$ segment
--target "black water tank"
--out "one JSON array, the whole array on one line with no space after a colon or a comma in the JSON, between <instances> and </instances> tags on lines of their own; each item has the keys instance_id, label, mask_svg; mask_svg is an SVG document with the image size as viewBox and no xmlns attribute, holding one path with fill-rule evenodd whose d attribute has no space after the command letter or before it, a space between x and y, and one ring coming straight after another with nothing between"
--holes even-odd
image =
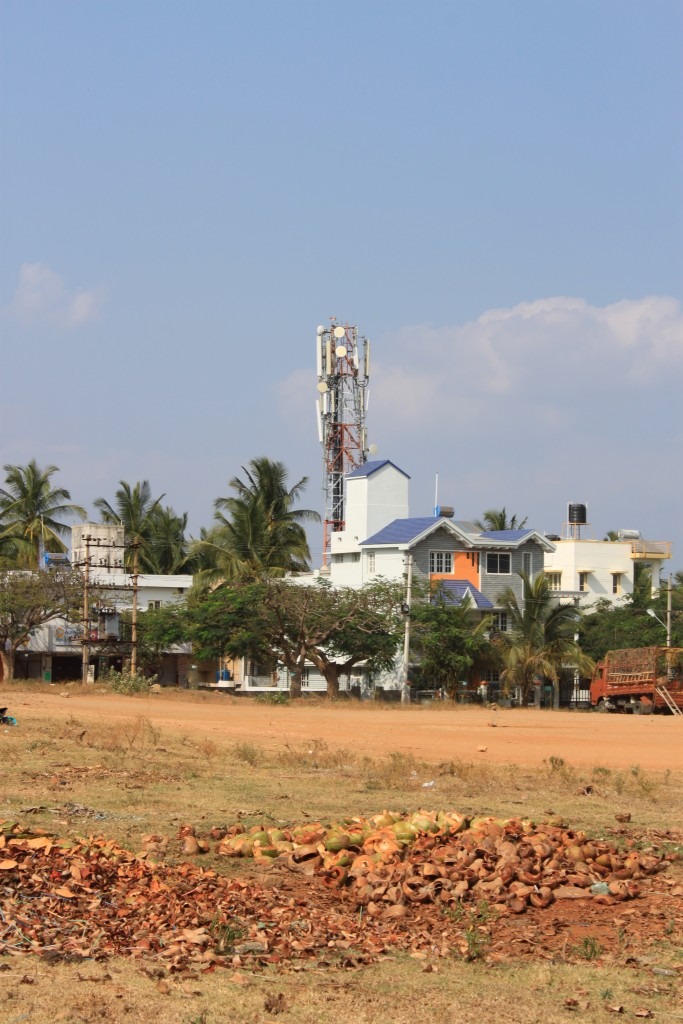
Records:
<instances>
[{"instance_id":1,"label":"black water tank","mask_svg":"<svg viewBox=\"0 0 683 1024\"><path fill-rule=\"evenodd\" d=\"M568 505L568 523L572 525L587 525L587 508L586 504L570 502Z\"/></svg>"}]
</instances>

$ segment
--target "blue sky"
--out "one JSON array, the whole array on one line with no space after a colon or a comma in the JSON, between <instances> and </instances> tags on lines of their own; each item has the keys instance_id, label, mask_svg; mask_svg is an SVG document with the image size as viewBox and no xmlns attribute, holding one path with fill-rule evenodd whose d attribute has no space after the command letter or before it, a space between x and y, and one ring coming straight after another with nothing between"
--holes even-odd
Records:
<instances>
[{"instance_id":1,"label":"blue sky","mask_svg":"<svg viewBox=\"0 0 683 1024\"><path fill-rule=\"evenodd\" d=\"M380 453L412 474L411 513L429 514L438 471L441 499L465 519L504 505L544 531L560 532L568 501L586 501L595 537L624 526L675 543L673 568L683 568L683 175L682 86L683 7L678 2L621 0L362 2L84 2L5 1L0 8L0 312L1 346L0 463L55 463L74 500L89 506L96 496L112 497L118 481L145 479L179 511L189 511L193 533L211 522L213 501L250 458L267 454L310 479L305 504L322 509L322 463L314 417L316 325L333 315L357 325L374 343L369 432Z\"/></svg>"}]
</instances>

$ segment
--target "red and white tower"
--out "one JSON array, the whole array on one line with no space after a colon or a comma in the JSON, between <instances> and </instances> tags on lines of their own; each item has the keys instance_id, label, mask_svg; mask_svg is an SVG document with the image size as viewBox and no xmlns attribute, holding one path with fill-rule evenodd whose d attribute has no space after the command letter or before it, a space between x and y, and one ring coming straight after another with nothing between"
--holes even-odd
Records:
<instances>
[{"instance_id":1,"label":"red and white tower","mask_svg":"<svg viewBox=\"0 0 683 1024\"><path fill-rule=\"evenodd\" d=\"M318 389L317 410L319 437L323 450L325 509L323 547L323 565L327 565L331 534L344 529L344 476L367 460L366 418L370 362L370 344L367 338L358 335L357 326L338 324L333 317L330 326L318 326L316 342Z\"/></svg>"}]
</instances>

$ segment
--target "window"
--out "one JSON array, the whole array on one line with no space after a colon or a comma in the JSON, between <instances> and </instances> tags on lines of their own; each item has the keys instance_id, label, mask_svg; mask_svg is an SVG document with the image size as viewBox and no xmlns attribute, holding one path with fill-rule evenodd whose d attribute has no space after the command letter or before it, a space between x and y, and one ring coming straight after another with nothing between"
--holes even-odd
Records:
<instances>
[{"instance_id":1,"label":"window","mask_svg":"<svg viewBox=\"0 0 683 1024\"><path fill-rule=\"evenodd\" d=\"M579 582L578 588L580 592L588 592L588 578L589 574L586 570L586 572L579 572L578 576Z\"/></svg>"},{"instance_id":2,"label":"window","mask_svg":"<svg viewBox=\"0 0 683 1024\"><path fill-rule=\"evenodd\" d=\"M498 670L486 670L483 674L483 681L489 684L498 684L500 680L500 674Z\"/></svg>"},{"instance_id":3,"label":"window","mask_svg":"<svg viewBox=\"0 0 683 1024\"><path fill-rule=\"evenodd\" d=\"M446 551L430 551L429 556L429 569L430 573L441 573L443 574L452 573L453 569L453 553Z\"/></svg>"},{"instance_id":4,"label":"window","mask_svg":"<svg viewBox=\"0 0 683 1024\"><path fill-rule=\"evenodd\" d=\"M552 591L560 591L562 588L562 572L548 572L546 575L547 577L549 588Z\"/></svg>"},{"instance_id":5,"label":"window","mask_svg":"<svg viewBox=\"0 0 683 1024\"><path fill-rule=\"evenodd\" d=\"M373 575L376 571L376 552L369 552L367 558L367 566L368 574Z\"/></svg>"},{"instance_id":6,"label":"window","mask_svg":"<svg viewBox=\"0 0 683 1024\"><path fill-rule=\"evenodd\" d=\"M507 632L508 626L508 619L507 612L493 613L492 619L491 632Z\"/></svg>"},{"instance_id":7,"label":"window","mask_svg":"<svg viewBox=\"0 0 683 1024\"><path fill-rule=\"evenodd\" d=\"M161 608L161 600L156 600L154 601L148 601L148 610L157 610Z\"/></svg>"},{"instance_id":8,"label":"window","mask_svg":"<svg viewBox=\"0 0 683 1024\"><path fill-rule=\"evenodd\" d=\"M622 574L620 572L612 573L612 592L615 596L621 594L622 587L621 586L621 578Z\"/></svg>"},{"instance_id":9,"label":"window","mask_svg":"<svg viewBox=\"0 0 683 1024\"><path fill-rule=\"evenodd\" d=\"M533 574L533 558L531 552L523 552L523 571L528 578L532 580Z\"/></svg>"},{"instance_id":10,"label":"window","mask_svg":"<svg viewBox=\"0 0 683 1024\"><path fill-rule=\"evenodd\" d=\"M487 573L492 574L510 574L511 570L511 557L509 553L487 553Z\"/></svg>"}]
</instances>

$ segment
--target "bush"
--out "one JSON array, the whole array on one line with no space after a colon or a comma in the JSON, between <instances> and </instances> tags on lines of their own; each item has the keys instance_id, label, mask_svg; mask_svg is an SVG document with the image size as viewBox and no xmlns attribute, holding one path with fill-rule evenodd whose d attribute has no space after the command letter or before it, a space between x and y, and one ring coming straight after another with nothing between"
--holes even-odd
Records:
<instances>
[{"instance_id":1,"label":"bush","mask_svg":"<svg viewBox=\"0 0 683 1024\"><path fill-rule=\"evenodd\" d=\"M111 669L101 677L101 681L106 684L115 692L123 694L128 694L143 693L148 691L151 685L157 682L157 676L146 677L131 673L127 670L120 672Z\"/></svg>"},{"instance_id":2,"label":"bush","mask_svg":"<svg viewBox=\"0 0 683 1024\"><path fill-rule=\"evenodd\" d=\"M254 700L260 703L285 705L289 703L289 694L286 692L274 692L272 693L260 693L255 696Z\"/></svg>"}]
</instances>

